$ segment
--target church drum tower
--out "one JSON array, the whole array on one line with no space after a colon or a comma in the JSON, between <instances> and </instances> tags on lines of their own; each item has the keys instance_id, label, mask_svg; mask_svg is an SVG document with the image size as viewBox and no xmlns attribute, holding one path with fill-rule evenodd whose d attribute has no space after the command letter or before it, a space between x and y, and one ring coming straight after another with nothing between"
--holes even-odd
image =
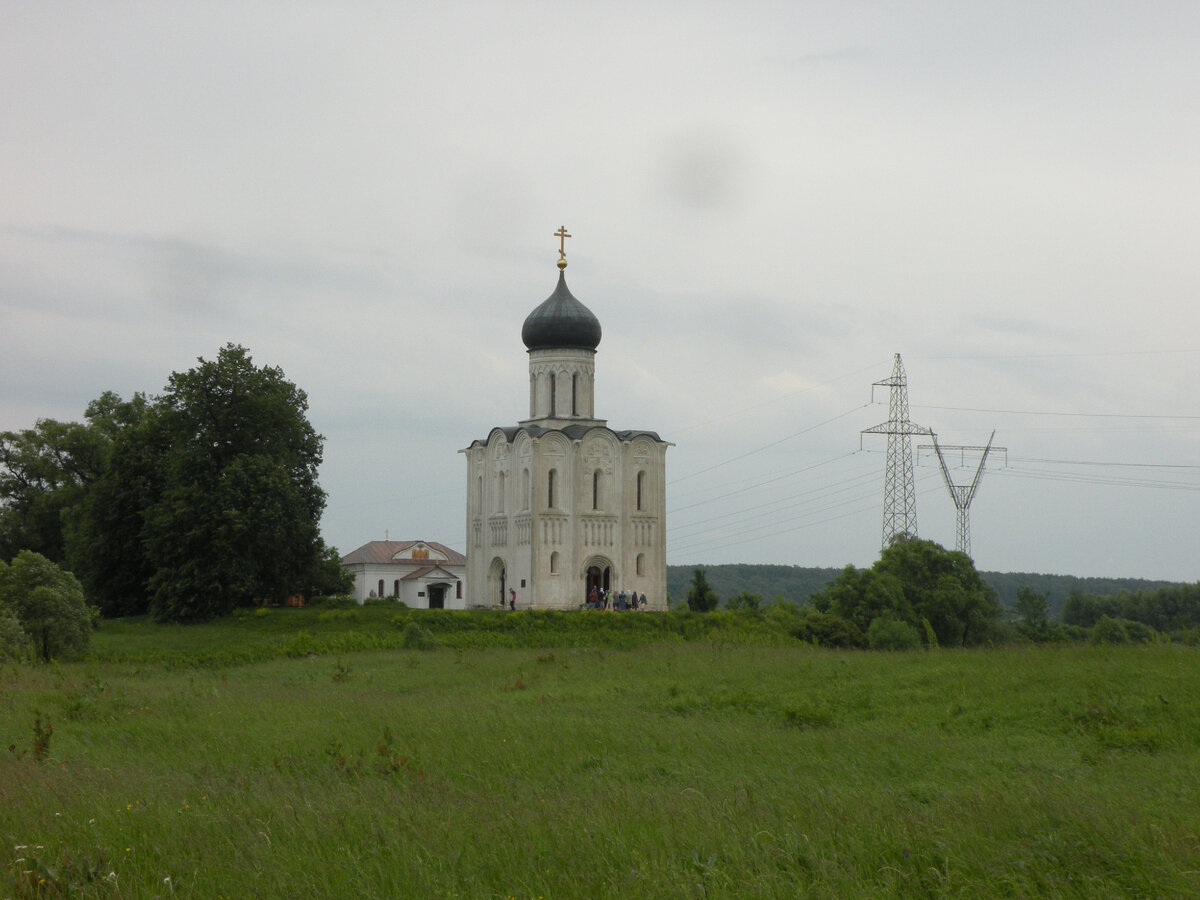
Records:
<instances>
[{"instance_id":1,"label":"church drum tower","mask_svg":"<svg viewBox=\"0 0 1200 900\"><path fill-rule=\"evenodd\" d=\"M602 587L614 597L622 590L646 595L649 610L666 610L665 509L665 454L670 444L651 431L615 431L594 414L595 355L602 334L599 320L566 286L564 240L571 235L559 229L558 283L552 294L527 316L521 332L529 357L529 417L514 426L493 428L486 439L473 441L463 452L467 458L467 607L507 607L515 589L517 608L579 609L592 587Z\"/></svg>"}]
</instances>

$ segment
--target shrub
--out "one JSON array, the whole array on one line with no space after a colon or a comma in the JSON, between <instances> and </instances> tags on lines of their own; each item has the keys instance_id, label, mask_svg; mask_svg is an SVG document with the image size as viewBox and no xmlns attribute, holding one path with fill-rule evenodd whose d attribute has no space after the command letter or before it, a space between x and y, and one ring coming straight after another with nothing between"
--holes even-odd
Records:
<instances>
[{"instance_id":1,"label":"shrub","mask_svg":"<svg viewBox=\"0 0 1200 900\"><path fill-rule=\"evenodd\" d=\"M1159 639L1159 633L1152 627L1141 622L1125 619L1121 619L1121 623L1129 640L1134 643L1156 643Z\"/></svg>"},{"instance_id":2,"label":"shrub","mask_svg":"<svg viewBox=\"0 0 1200 900\"><path fill-rule=\"evenodd\" d=\"M419 650L432 650L437 646L437 642L430 631L420 625L415 621L410 619L404 623L402 630L401 645L402 649Z\"/></svg>"},{"instance_id":3,"label":"shrub","mask_svg":"<svg viewBox=\"0 0 1200 900\"><path fill-rule=\"evenodd\" d=\"M1082 626L1074 625L1064 624L1056 627L1056 632L1061 633L1063 641L1078 642L1082 642L1087 640L1089 635L1088 630Z\"/></svg>"},{"instance_id":4,"label":"shrub","mask_svg":"<svg viewBox=\"0 0 1200 900\"><path fill-rule=\"evenodd\" d=\"M327 594L309 597L305 604L310 607L318 606L324 608L350 608L357 607L365 604L359 604L355 597L351 594Z\"/></svg>"},{"instance_id":5,"label":"shrub","mask_svg":"<svg viewBox=\"0 0 1200 900\"><path fill-rule=\"evenodd\" d=\"M27 656L29 649L29 640L23 629L14 611L0 607L0 661L12 659L22 659Z\"/></svg>"},{"instance_id":6,"label":"shrub","mask_svg":"<svg viewBox=\"0 0 1200 900\"><path fill-rule=\"evenodd\" d=\"M1103 615L1094 625L1091 632L1091 640L1092 644L1125 643L1129 640L1122 620Z\"/></svg>"},{"instance_id":7,"label":"shrub","mask_svg":"<svg viewBox=\"0 0 1200 900\"><path fill-rule=\"evenodd\" d=\"M338 621L352 621L358 619L358 613L356 609L347 609L338 608L334 609L325 609L318 613L317 617L317 621L321 622Z\"/></svg>"},{"instance_id":8,"label":"shrub","mask_svg":"<svg viewBox=\"0 0 1200 900\"><path fill-rule=\"evenodd\" d=\"M921 645L921 637L916 628L895 618L887 617L878 617L871 622L867 632L867 640L871 649L882 650L907 650L916 648Z\"/></svg>"},{"instance_id":9,"label":"shrub","mask_svg":"<svg viewBox=\"0 0 1200 900\"><path fill-rule=\"evenodd\" d=\"M728 598L725 602L725 609L730 611L739 610L752 611L756 612L760 610L763 604L761 596L749 592L743 591Z\"/></svg>"},{"instance_id":10,"label":"shrub","mask_svg":"<svg viewBox=\"0 0 1200 900\"><path fill-rule=\"evenodd\" d=\"M939 645L938 636L928 618L922 618L922 625L924 632L926 645L928 649L936 649Z\"/></svg>"},{"instance_id":11,"label":"shrub","mask_svg":"<svg viewBox=\"0 0 1200 900\"><path fill-rule=\"evenodd\" d=\"M826 647L858 648L867 647L867 639L856 625L848 620L827 613L823 613L813 610L806 613L804 617L790 632L792 636L802 641Z\"/></svg>"},{"instance_id":12,"label":"shrub","mask_svg":"<svg viewBox=\"0 0 1200 900\"><path fill-rule=\"evenodd\" d=\"M1143 643L1154 643L1160 639L1159 633L1151 627L1142 623L1122 618L1111 618L1106 615L1101 617L1092 628L1091 639L1092 644Z\"/></svg>"}]
</instances>

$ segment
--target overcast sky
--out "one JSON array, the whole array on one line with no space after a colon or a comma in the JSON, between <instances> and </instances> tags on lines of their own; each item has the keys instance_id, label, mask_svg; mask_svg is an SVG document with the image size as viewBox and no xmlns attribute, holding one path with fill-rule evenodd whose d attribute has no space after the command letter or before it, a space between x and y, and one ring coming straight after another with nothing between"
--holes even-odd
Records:
<instances>
[{"instance_id":1,"label":"overcast sky","mask_svg":"<svg viewBox=\"0 0 1200 900\"><path fill-rule=\"evenodd\" d=\"M101 391L150 392L233 341L308 391L311 422L325 437L326 539L345 553L371 539L431 539L465 550L465 461L459 449L529 415L523 319L556 285L557 227L567 225L568 286L601 320L595 409L615 429L655 429L668 441L668 562L870 566L880 551L886 438L858 433L888 419L886 379L899 352L908 371L911 418L951 445L998 444L971 508L972 551L979 569L1200 580L1200 5L1192 2L816 3L797 2L153 3L1 2L0 49L0 429L31 428L39 417L75 420ZM954 509L934 457L915 448L919 536L954 546ZM969 484L979 455L962 453L952 476Z\"/></svg>"}]
</instances>

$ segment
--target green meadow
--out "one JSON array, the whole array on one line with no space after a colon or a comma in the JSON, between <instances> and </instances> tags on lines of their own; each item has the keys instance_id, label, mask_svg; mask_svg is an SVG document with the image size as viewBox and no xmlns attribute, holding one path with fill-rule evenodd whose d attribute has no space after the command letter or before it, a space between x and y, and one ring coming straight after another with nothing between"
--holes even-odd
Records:
<instances>
[{"instance_id":1,"label":"green meadow","mask_svg":"<svg viewBox=\"0 0 1200 900\"><path fill-rule=\"evenodd\" d=\"M85 663L0 668L0 897L393 898L1193 897L1200 894L1200 664L1196 649L1171 644L1031 646L890 653L828 650L799 643L758 619L641 614L405 613L369 608L254 612L203 626L165 626L130 620L103 623Z\"/></svg>"}]
</instances>

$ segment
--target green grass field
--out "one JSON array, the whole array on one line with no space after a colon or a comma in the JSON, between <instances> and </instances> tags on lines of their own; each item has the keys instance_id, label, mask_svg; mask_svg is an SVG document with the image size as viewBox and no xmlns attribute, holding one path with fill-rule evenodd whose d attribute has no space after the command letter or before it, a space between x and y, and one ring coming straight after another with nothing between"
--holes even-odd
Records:
<instances>
[{"instance_id":1,"label":"green grass field","mask_svg":"<svg viewBox=\"0 0 1200 900\"><path fill-rule=\"evenodd\" d=\"M1200 887L1200 656L1180 646L1021 648L893 654L831 651L752 637L745 642L667 638L627 649L582 646L401 649L298 655L306 644L326 649L335 635L387 631L381 613L287 619L288 610L201 626L104 623L88 663L0 669L0 770L0 897L672 898L717 897L1194 897ZM221 666L222 648L265 661ZM519 633L516 615L480 619ZM578 615L569 629L591 627ZM307 642L294 643L302 621Z\"/></svg>"}]
</instances>

